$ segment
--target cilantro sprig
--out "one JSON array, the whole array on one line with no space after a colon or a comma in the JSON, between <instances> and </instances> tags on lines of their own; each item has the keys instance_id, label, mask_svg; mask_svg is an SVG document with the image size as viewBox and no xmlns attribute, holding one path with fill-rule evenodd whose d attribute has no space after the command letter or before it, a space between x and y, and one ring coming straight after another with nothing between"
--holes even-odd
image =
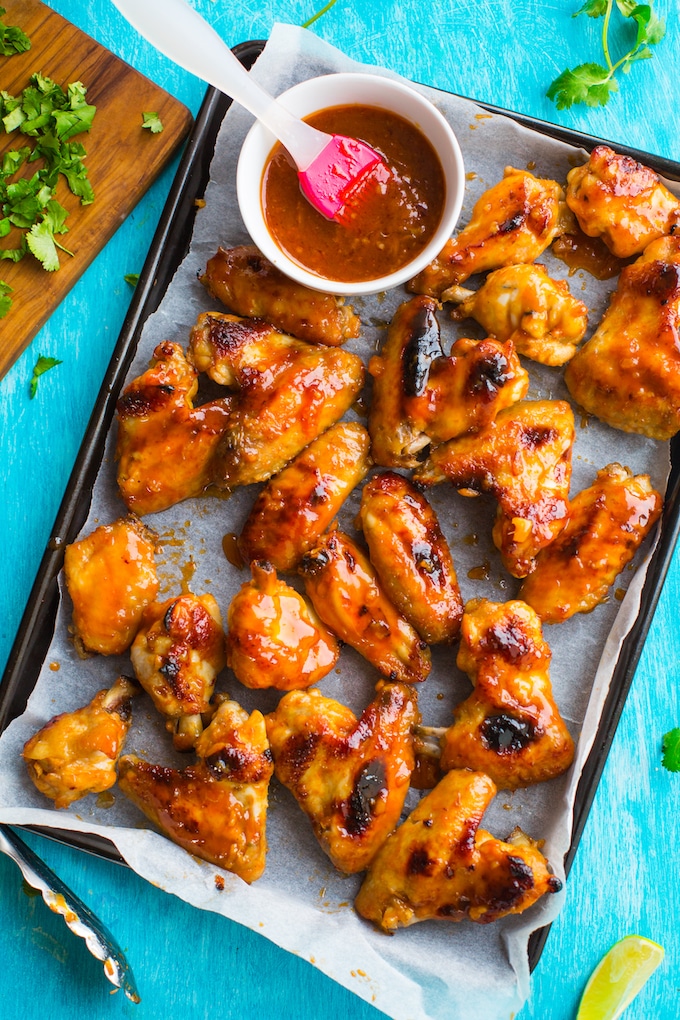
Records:
<instances>
[{"instance_id":1,"label":"cilantro sprig","mask_svg":"<svg viewBox=\"0 0 680 1020\"><path fill-rule=\"evenodd\" d=\"M593 107L606 105L612 94L619 90L616 72L629 73L634 62L652 57L651 46L658 44L665 35L665 22L653 12L653 0L642 5L632 0L587 0L572 17L585 14L592 18L603 18L602 37L602 47L604 63L586 62L572 69L567 68L552 82L546 94L556 105L558 109L567 109L576 104L583 104ZM609 32L614 8L635 26L635 39L629 50L616 61L612 60L609 44Z\"/></svg>"},{"instance_id":2,"label":"cilantro sprig","mask_svg":"<svg viewBox=\"0 0 680 1020\"><path fill-rule=\"evenodd\" d=\"M0 55L5 56L11 56L18 53L27 52L31 47L31 43L29 37L17 26L7 26L0 20ZM6 14L6 9L0 6L0 18Z\"/></svg>"},{"instance_id":3,"label":"cilantro sprig","mask_svg":"<svg viewBox=\"0 0 680 1020\"><path fill-rule=\"evenodd\" d=\"M29 385L29 396L31 400L36 396L39 378L45 373L58 365L62 364L61 360L51 357L41 356L38 357L34 366L31 379Z\"/></svg>"},{"instance_id":4,"label":"cilantro sprig","mask_svg":"<svg viewBox=\"0 0 680 1020\"><path fill-rule=\"evenodd\" d=\"M680 728L674 728L663 736L662 743L662 750L663 754L662 761L662 765L668 770L674 772L680 772Z\"/></svg>"}]
</instances>

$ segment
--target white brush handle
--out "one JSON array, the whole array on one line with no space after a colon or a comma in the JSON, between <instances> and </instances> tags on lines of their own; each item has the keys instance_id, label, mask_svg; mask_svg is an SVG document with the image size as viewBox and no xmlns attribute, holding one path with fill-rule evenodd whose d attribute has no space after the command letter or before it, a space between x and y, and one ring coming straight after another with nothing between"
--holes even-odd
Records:
<instances>
[{"instance_id":1,"label":"white brush handle","mask_svg":"<svg viewBox=\"0 0 680 1020\"><path fill-rule=\"evenodd\" d=\"M329 136L309 126L288 111L255 82L227 45L207 21L184 0L112 0L114 5L126 19L148 42L178 65L232 98L249 111L276 136L290 153L300 170L305 170L328 142Z\"/></svg>"}]
</instances>

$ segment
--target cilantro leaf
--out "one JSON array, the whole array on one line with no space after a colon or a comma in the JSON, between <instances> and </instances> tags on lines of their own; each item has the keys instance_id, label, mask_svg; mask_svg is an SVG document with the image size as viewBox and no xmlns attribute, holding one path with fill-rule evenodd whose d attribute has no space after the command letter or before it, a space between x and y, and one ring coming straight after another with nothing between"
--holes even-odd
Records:
<instances>
[{"instance_id":1,"label":"cilantro leaf","mask_svg":"<svg viewBox=\"0 0 680 1020\"><path fill-rule=\"evenodd\" d=\"M62 361L58 359L41 355L39 356L33 369L32 377L29 386L29 395L30 399L34 398L37 392L38 384L38 379L46 372L62 363Z\"/></svg>"},{"instance_id":2,"label":"cilantro leaf","mask_svg":"<svg viewBox=\"0 0 680 1020\"><path fill-rule=\"evenodd\" d=\"M31 43L29 37L17 26L7 26L0 20L0 55L9 56L28 51L31 47ZM0 6L0 17L6 13L5 9Z\"/></svg>"},{"instance_id":3,"label":"cilantro leaf","mask_svg":"<svg viewBox=\"0 0 680 1020\"><path fill-rule=\"evenodd\" d=\"M558 109L570 108L574 104L584 103L589 106L605 105L611 93L618 90L618 85L615 80L611 78L606 68L599 64L593 63L585 63L573 69L567 69L553 81L548 90L547 97L555 102Z\"/></svg>"},{"instance_id":4,"label":"cilantro leaf","mask_svg":"<svg viewBox=\"0 0 680 1020\"><path fill-rule=\"evenodd\" d=\"M662 743L662 749L663 753L662 764L667 770L675 772L680 771L680 728L675 728L663 736Z\"/></svg>"},{"instance_id":5,"label":"cilantro leaf","mask_svg":"<svg viewBox=\"0 0 680 1020\"><path fill-rule=\"evenodd\" d=\"M6 316L10 309L13 300L9 296L12 292L13 288L8 285L4 281L0 280L0 318Z\"/></svg>"},{"instance_id":6,"label":"cilantro leaf","mask_svg":"<svg viewBox=\"0 0 680 1020\"><path fill-rule=\"evenodd\" d=\"M154 134L162 132L163 128L162 122L159 116L156 112L151 111L149 112L143 112L142 117L143 119L142 128L147 129Z\"/></svg>"},{"instance_id":7,"label":"cilantro leaf","mask_svg":"<svg viewBox=\"0 0 680 1020\"><path fill-rule=\"evenodd\" d=\"M139 280L140 275L141 274L137 273L124 274L124 280L129 284L134 287L136 286Z\"/></svg>"}]
</instances>

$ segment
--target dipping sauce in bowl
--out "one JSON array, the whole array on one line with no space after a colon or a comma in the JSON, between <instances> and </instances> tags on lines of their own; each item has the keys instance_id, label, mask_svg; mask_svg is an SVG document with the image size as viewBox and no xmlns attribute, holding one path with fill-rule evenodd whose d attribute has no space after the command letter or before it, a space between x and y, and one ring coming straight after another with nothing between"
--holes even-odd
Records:
<instances>
[{"instance_id":1,"label":"dipping sauce in bowl","mask_svg":"<svg viewBox=\"0 0 680 1020\"><path fill-rule=\"evenodd\" d=\"M417 127L397 114L377 107L358 105L345 105L324 110L305 118L312 126L329 134L338 134L363 140L383 156L385 167L369 178L346 208L341 222L324 218L305 198L300 189L295 164L280 143L272 151L262 177L262 204L266 225L278 245L293 261L321 277L350 282L373 280L391 274L411 262L429 244L441 221L446 193L445 179L440 159L429 141Z\"/></svg>"}]
</instances>

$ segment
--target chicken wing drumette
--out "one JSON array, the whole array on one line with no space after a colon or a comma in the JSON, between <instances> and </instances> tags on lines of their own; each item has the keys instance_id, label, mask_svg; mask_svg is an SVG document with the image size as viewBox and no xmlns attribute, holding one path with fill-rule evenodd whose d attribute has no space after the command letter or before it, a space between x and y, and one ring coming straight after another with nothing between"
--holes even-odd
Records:
<instances>
[{"instance_id":1,"label":"chicken wing drumette","mask_svg":"<svg viewBox=\"0 0 680 1020\"><path fill-rule=\"evenodd\" d=\"M515 577L524 577L533 570L538 552L553 541L566 524L574 431L573 412L566 401L524 401L501 411L496 419L479 432L455 439L432 450L428 459L414 474L415 483L426 486L448 479L463 495L472 496L482 492L491 492L499 503L493 538L507 568Z\"/></svg>"},{"instance_id":2,"label":"chicken wing drumette","mask_svg":"<svg viewBox=\"0 0 680 1020\"><path fill-rule=\"evenodd\" d=\"M110 689L99 691L88 705L71 712L65 712L54 717L25 743L22 754L30 777L39 791L53 800L57 808L63 808L90 793L101 793L111 788L116 782L116 764L120 755L132 720L131 709L131 698L139 692L137 683L121 675Z\"/></svg>"},{"instance_id":3,"label":"chicken wing drumette","mask_svg":"<svg viewBox=\"0 0 680 1020\"><path fill-rule=\"evenodd\" d=\"M140 625L143 611L156 598L158 583L155 561L155 534L133 515L102 525L65 548L64 573L67 588L73 604L73 624L76 646L81 654L96 653L107 655L119 655L129 647Z\"/></svg>"},{"instance_id":4,"label":"chicken wing drumette","mask_svg":"<svg viewBox=\"0 0 680 1020\"><path fill-rule=\"evenodd\" d=\"M431 662L429 649L415 629L395 607L382 587L369 559L350 537L338 530L331 530L303 559L300 570L307 593L318 615L339 639L352 647L377 668L382 675L390 679L411 683L425 680L430 672Z\"/></svg>"},{"instance_id":5,"label":"chicken wing drumette","mask_svg":"<svg viewBox=\"0 0 680 1020\"><path fill-rule=\"evenodd\" d=\"M389 598L428 644L452 642L458 635L463 606L455 570L449 547L442 532L434 509L405 477L393 472L385 472L373 477L364 487L358 520L368 546L370 559Z\"/></svg>"},{"instance_id":6,"label":"chicken wing drumette","mask_svg":"<svg viewBox=\"0 0 680 1020\"><path fill-rule=\"evenodd\" d=\"M575 614L589 612L606 599L610 588L617 576L633 558L639 546L660 516L664 499L652 486L648 475L633 475L629 469L613 463L599 471L594 484L579 492L571 501L567 525L555 541L538 555L535 571L525 579L519 591L519 597L531 606L543 622L556 623L568 619Z\"/></svg>"},{"instance_id":7,"label":"chicken wing drumette","mask_svg":"<svg viewBox=\"0 0 680 1020\"><path fill-rule=\"evenodd\" d=\"M680 223L680 200L667 189L653 170L628 156L617 153L606 145L598 145L592 152L588 161L584 165L572 168L567 177L566 202L575 215L583 232L590 237L601 237L613 254L624 259L643 252L646 246L655 239L674 232Z\"/></svg>"},{"instance_id":8,"label":"chicken wing drumette","mask_svg":"<svg viewBox=\"0 0 680 1020\"><path fill-rule=\"evenodd\" d=\"M412 728L418 719L415 693L402 683L380 683L376 696L358 720L346 706L324 696L317 690L291 692L282 698L276 710L265 718L274 759L276 776L292 793L311 822L316 837L336 868L345 873L355 873L365 869L382 843L397 824L409 786L409 778L414 765Z\"/></svg>"},{"instance_id":9,"label":"chicken wing drumette","mask_svg":"<svg viewBox=\"0 0 680 1020\"><path fill-rule=\"evenodd\" d=\"M212 313L202 313L191 332L191 356L196 366L220 384L238 388L237 405L219 442L212 464L212 477L217 486L228 489L266 480L283 469L286 464L349 409L363 387L364 373L362 361L358 356L342 349L309 344L286 335L259 321Z\"/></svg>"},{"instance_id":10,"label":"chicken wing drumette","mask_svg":"<svg viewBox=\"0 0 680 1020\"><path fill-rule=\"evenodd\" d=\"M285 691L312 686L327 675L336 663L340 653L337 641L304 598L294 589L279 579L273 566L265 562L252 562L252 580L243 585L233 598L228 611L226 648L227 664L243 684L250 688L274 688Z\"/></svg>"},{"instance_id":11,"label":"chicken wing drumette","mask_svg":"<svg viewBox=\"0 0 680 1020\"><path fill-rule=\"evenodd\" d=\"M280 572L295 570L302 558L318 541L334 519L348 495L368 472L370 465L368 433L362 425L352 422L338 422L315 440L261 490L242 529L238 542L239 551L245 561L267 560Z\"/></svg>"},{"instance_id":12,"label":"chicken wing drumette","mask_svg":"<svg viewBox=\"0 0 680 1020\"><path fill-rule=\"evenodd\" d=\"M516 789L555 778L572 764L574 749L573 741L554 701L549 674L551 652L542 635L540 620L534 611L518 599L502 604L480 599L468 603L463 617L457 666L468 674L474 685L473 693L454 709L454 722L442 736L440 765L443 770L470 768L485 772L500 789Z\"/></svg>"},{"instance_id":13,"label":"chicken wing drumette","mask_svg":"<svg viewBox=\"0 0 680 1020\"><path fill-rule=\"evenodd\" d=\"M529 172L507 167L502 180L483 193L474 206L470 221L460 233L447 242L439 256L409 284L409 290L439 297L448 287L465 282L472 275L514 264L532 262L542 254L563 229L563 212L564 194L560 185L554 180L539 179Z\"/></svg>"},{"instance_id":14,"label":"chicken wing drumette","mask_svg":"<svg viewBox=\"0 0 680 1020\"><path fill-rule=\"evenodd\" d=\"M266 823L269 781L274 770L262 714L255 710L250 716L234 701L223 701L196 743L197 763L182 770L151 764L132 755L121 757L119 764L119 788L168 837L188 852L237 875L249 884L263 875L266 859Z\"/></svg>"},{"instance_id":15,"label":"chicken wing drumette","mask_svg":"<svg viewBox=\"0 0 680 1020\"><path fill-rule=\"evenodd\" d=\"M451 316L458 321L473 317L487 332L500 341L512 341L518 353L546 365L557 366L564 364L572 358L587 329L588 309L584 303L571 295L567 281L552 279L542 264L525 264L505 267L492 272L476 292L455 286L443 293L442 299L458 303Z\"/></svg>"},{"instance_id":16,"label":"chicken wing drumette","mask_svg":"<svg viewBox=\"0 0 680 1020\"><path fill-rule=\"evenodd\" d=\"M178 344L165 342L156 347L151 367L127 386L117 403L118 431L116 453L118 462L117 479L120 493L128 509L142 515L163 510L182 500L202 494L211 482L212 458L219 440L226 428L232 403L232 397L217 399L195 408L192 404L198 388L198 375Z\"/></svg>"},{"instance_id":17,"label":"chicken wing drumette","mask_svg":"<svg viewBox=\"0 0 680 1020\"><path fill-rule=\"evenodd\" d=\"M173 733L173 746L182 751L191 749L203 727L202 716L209 712L216 676L225 664L224 639L220 610L213 596L209 594L199 595L186 594L147 606L144 613L141 627L131 647L131 659L137 679L151 697L157 709L167 719L166 728Z\"/></svg>"},{"instance_id":18,"label":"chicken wing drumette","mask_svg":"<svg viewBox=\"0 0 680 1020\"><path fill-rule=\"evenodd\" d=\"M209 293L237 315L263 319L285 333L289 333L303 340L335 346L360 335L361 321L350 306L345 304L344 299L312 290L293 281L274 266L255 246L247 245L226 250L220 247L215 255L208 260L205 272L200 278Z\"/></svg>"},{"instance_id":19,"label":"chicken wing drumette","mask_svg":"<svg viewBox=\"0 0 680 1020\"><path fill-rule=\"evenodd\" d=\"M591 338L580 350L565 370L565 380L572 396L585 410L611 426L627 432L635 432L660 440L669 439L680 430L680 240L679 235L652 240L638 260L623 269L605 315Z\"/></svg>"},{"instance_id":20,"label":"chicken wing drumette","mask_svg":"<svg viewBox=\"0 0 680 1020\"><path fill-rule=\"evenodd\" d=\"M357 912L387 933L420 921L431 919L454 921L468 920L485 924L509 914L518 914L528 909L544 894L559 892L563 883L551 873L548 863L533 840L517 829L504 842L479 828L484 813L497 791L492 780L482 773L455 769L448 773L433 790L424 797L402 825L386 841L373 860L355 901Z\"/></svg>"}]
</instances>

